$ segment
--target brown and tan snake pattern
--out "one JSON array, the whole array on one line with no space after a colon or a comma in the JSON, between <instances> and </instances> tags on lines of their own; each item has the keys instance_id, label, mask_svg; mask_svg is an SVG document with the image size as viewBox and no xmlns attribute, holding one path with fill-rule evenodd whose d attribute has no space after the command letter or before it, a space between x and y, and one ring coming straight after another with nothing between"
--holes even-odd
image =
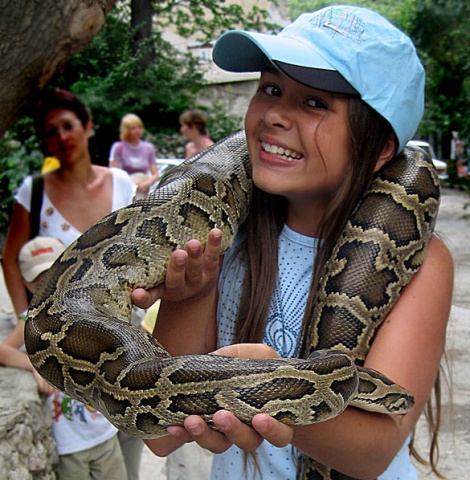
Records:
<instances>
[{"instance_id":1,"label":"brown and tan snake pattern","mask_svg":"<svg viewBox=\"0 0 470 480\"><path fill-rule=\"evenodd\" d=\"M324 272L310 329L311 355L306 359L282 359L250 360L207 355L170 356L157 341L130 323L131 291L137 287L147 288L163 282L170 253L193 237L205 242L210 229L216 226L223 230L224 250L229 248L240 225L245 220L251 192L250 167L244 134L239 131L171 171L156 191L135 203L108 216L84 234L62 254L50 270L31 303L25 330L26 349L34 366L52 385L99 410L118 428L132 435L148 438L164 435L168 425L179 424L190 414L202 415L210 424L213 413L220 409L228 409L247 424L255 413L265 412L285 423L299 425L315 423L338 415L349 405L380 412L404 413L413 405L412 398L401 388L380 375L361 368L377 329L420 264L435 221L439 200L439 184L432 165L422 152L409 150L382 169L350 218ZM299 467L298 478L345 478L308 458L304 458Z\"/></svg>"}]
</instances>

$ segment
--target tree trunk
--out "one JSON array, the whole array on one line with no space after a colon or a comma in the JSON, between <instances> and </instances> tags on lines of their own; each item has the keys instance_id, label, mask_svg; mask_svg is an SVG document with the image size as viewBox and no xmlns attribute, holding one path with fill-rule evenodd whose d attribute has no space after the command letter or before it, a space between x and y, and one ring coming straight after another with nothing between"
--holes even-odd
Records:
<instances>
[{"instance_id":1,"label":"tree trunk","mask_svg":"<svg viewBox=\"0 0 470 480\"><path fill-rule=\"evenodd\" d=\"M131 27L134 33L134 36L132 44L132 52L135 56L140 50L141 58L141 64L145 67L153 63L155 59L156 55L152 42L153 34L153 29L152 22L154 13L152 0L131 0Z\"/></svg>"},{"instance_id":2,"label":"tree trunk","mask_svg":"<svg viewBox=\"0 0 470 480\"><path fill-rule=\"evenodd\" d=\"M64 65L72 56L85 48L104 25L105 16L114 6L117 0L42 0L38 1L22 0L0 0L0 138L20 114L22 109L37 92L44 88L51 76Z\"/></svg>"}]
</instances>

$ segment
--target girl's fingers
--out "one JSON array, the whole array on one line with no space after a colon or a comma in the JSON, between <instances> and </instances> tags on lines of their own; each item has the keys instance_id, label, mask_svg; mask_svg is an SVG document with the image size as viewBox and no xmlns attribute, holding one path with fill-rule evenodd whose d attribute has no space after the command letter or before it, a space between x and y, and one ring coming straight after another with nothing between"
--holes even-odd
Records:
<instances>
[{"instance_id":1,"label":"girl's fingers","mask_svg":"<svg viewBox=\"0 0 470 480\"><path fill-rule=\"evenodd\" d=\"M184 422L184 426L174 426L168 427L168 433L182 442L196 441L202 447L216 453L222 453L234 444L244 451L255 451L265 439L276 447L284 447L292 442L293 434L293 427L281 423L266 414L255 415L252 420L252 427L241 422L231 413L225 410L220 410L213 415L213 422L219 431L212 429L201 417L194 415L188 416Z\"/></svg>"},{"instance_id":2,"label":"girl's fingers","mask_svg":"<svg viewBox=\"0 0 470 480\"><path fill-rule=\"evenodd\" d=\"M188 254L185 250L179 249L172 252L166 274L165 282L165 286L166 290L171 291L179 290L185 287L186 279L186 270L188 262Z\"/></svg>"},{"instance_id":3,"label":"girl's fingers","mask_svg":"<svg viewBox=\"0 0 470 480\"><path fill-rule=\"evenodd\" d=\"M219 355L243 358L279 358L280 356L277 352L266 344L256 343L242 343L238 344L234 344L222 347L212 353Z\"/></svg>"},{"instance_id":4,"label":"girl's fingers","mask_svg":"<svg viewBox=\"0 0 470 480\"><path fill-rule=\"evenodd\" d=\"M132 300L135 305L140 308L145 309L151 307L157 300L161 298L161 286L158 286L148 290L142 288L138 288L132 291Z\"/></svg>"},{"instance_id":5,"label":"girl's fingers","mask_svg":"<svg viewBox=\"0 0 470 480\"><path fill-rule=\"evenodd\" d=\"M184 427L168 427L168 432L179 440L187 442L190 441L195 441L202 447L214 453L223 453L233 444L225 435L210 428L201 417L193 415L186 418L184 422Z\"/></svg>"},{"instance_id":6,"label":"girl's fingers","mask_svg":"<svg viewBox=\"0 0 470 480\"><path fill-rule=\"evenodd\" d=\"M222 238L222 231L218 229L212 229L209 235L207 243L205 249L204 253L206 268L217 266L218 267L220 259Z\"/></svg>"},{"instance_id":7,"label":"girl's fingers","mask_svg":"<svg viewBox=\"0 0 470 480\"><path fill-rule=\"evenodd\" d=\"M197 284L202 281L204 270L204 260L203 255L204 251L200 242L194 239L187 242L186 250L188 255L187 268L186 266L185 278L189 284Z\"/></svg>"},{"instance_id":8,"label":"girl's fingers","mask_svg":"<svg viewBox=\"0 0 470 480\"><path fill-rule=\"evenodd\" d=\"M186 278L189 283L195 283L203 281L210 282L213 276L217 274L219 270L220 254L221 246L222 232L218 229L212 229L209 235L205 248L203 250L201 243L194 239L189 241L187 245L188 261L186 272Z\"/></svg>"},{"instance_id":9,"label":"girl's fingers","mask_svg":"<svg viewBox=\"0 0 470 480\"><path fill-rule=\"evenodd\" d=\"M193 239L188 242L185 250L179 249L172 252L168 266L164 283L147 290L140 288L135 289L132 293L132 299L135 305L141 308L148 308L158 299L173 301L179 301L200 295L204 295L212 289L216 284L219 271L222 232L218 229L212 229L209 235L205 249L198 240Z\"/></svg>"},{"instance_id":10,"label":"girl's fingers","mask_svg":"<svg viewBox=\"0 0 470 480\"><path fill-rule=\"evenodd\" d=\"M252 418L252 425L255 430L270 443L277 447L284 447L292 442L293 434L293 427L284 424L278 421L266 414L259 414Z\"/></svg>"},{"instance_id":11,"label":"girl's fingers","mask_svg":"<svg viewBox=\"0 0 470 480\"><path fill-rule=\"evenodd\" d=\"M244 424L232 414L224 409L215 413L213 419L214 423L229 440L240 448L245 451L253 451L257 449L263 440L262 436L252 428Z\"/></svg>"}]
</instances>

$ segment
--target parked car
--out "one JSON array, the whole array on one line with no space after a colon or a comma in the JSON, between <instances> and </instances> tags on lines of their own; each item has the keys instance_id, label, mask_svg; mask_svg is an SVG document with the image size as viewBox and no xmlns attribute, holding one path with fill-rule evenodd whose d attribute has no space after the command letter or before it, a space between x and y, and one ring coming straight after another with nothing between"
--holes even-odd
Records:
<instances>
[{"instance_id":1,"label":"parked car","mask_svg":"<svg viewBox=\"0 0 470 480\"><path fill-rule=\"evenodd\" d=\"M447 164L445 161L437 159L434 151L432 146L427 142L420 140L412 140L407 143L413 147L419 147L429 154L440 179L444 180L448 178L447 171Z\"/></svg>"},{"instance_id":2,"label":"parked car","mask_svg":"<svg viewBox=\"0 0 470 480\"><path fill-rule=\"evenodd\" d=\"M169 158L161 159L157 158L157 166L159 175L159 179L151 186L150 190L155 189L158 185L161 178L173 168L178 165L182 163L185 159L175 158Z\"/></svg>"},{"instance_id":3,"label":"parked car","mask_svg":"<svg viewBox=\"0 0 470 480\"><path fill-rule=\"evenodd\" d=\"M157 159L157 166L160 178L166 173L176 166L180 164L184 161L184 159L174 158L169 158L165 159Z\"/></svg>"}]
</instances>

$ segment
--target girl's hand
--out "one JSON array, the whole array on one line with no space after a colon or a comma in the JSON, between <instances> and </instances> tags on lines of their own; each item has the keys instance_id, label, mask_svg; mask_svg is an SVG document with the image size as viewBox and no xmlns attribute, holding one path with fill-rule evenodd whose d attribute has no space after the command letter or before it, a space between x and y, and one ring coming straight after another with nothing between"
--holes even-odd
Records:
<instances>
[{"instance_id":1,"label":"girl's hand","mask_svg":"<svg viewBox=\"0 0 470 480\"><path fill-rule=\"evenodd\" d=\"M213 419L214 424L221 432L211 429L202 418L194 415L186 418L183 426L172 426L167 429L169 434L183 442L195 441L202 447L216 453L222 453L234 444L244 451L253 451L257 449L264 439L278 447L286 446L292 441L293 433L293 428L277 421L266 414L258 414L253 417L251 427L242 423L231 413L225 410L220 410L214 414Z\"/></svg>"},{"instance_id":2,"label":"girl's hand","mask_svg":"<svg viewBox=\"0 0 470 480\"><path fill-rule=\"evenodd\" d=\"M194 297L203 296L209 292L215 287L218 277L222 232L218 229L213 229L209 234L208 240L204 250L200 242L194 239L188 242L185 250L176 250L172 253L167 271L165 282L149 290L145 290L141 288L135 289L132 293L132 299L135 305L141 308L148 308L158 299L169 301L179 301Z\"/></svg>"},{"instance_id":3,"label":"girl's hand","mask_svg":"<svg viewBox=\"0 0 470 480\"><path fill-rule=\"evenodd\" d=\"M173 426L168 428L168 433L183 442L195 441L202 447L216 453L222 453L234 444L244 451L253 451L257 449L264 439L278 447L282 447L291 443L294 431L292 427L281 423L266 414L258 414L253 417L251 427L241 422L231 413L225 410L220 410L213 415L213 422L220 432L211 429L202 418L194 415L186 418L183 426ZM247 358L279 358L278 353L268 346L263 344L236 344L218 349L214 354Z\"/></svg>"},{"instance_id":4,"label":"girl's hand","mask_svg":"<svg viewBox=\"0 0 470 480\"><path fill-rule=\"evenodd\" d=\"M57 389L51 385L43 378L42 378L36 370L31 371L35 380L38 386L38 388L39 392L47 396L51 395Z\"/></svg>"},{"instance_id":5,"label":"girl's hand","mask_svg":"<svg viewBox=\"0 0 470 480\"><path fill-rule=\"evenodd\" d=\"M213 354L225 356L244 358L258 359L267 358L280 358L280 355L272 348L265 344L259 343L241 343L239 344L234 344L222 347L217 350L213 352Z\"/></svg>"},{"instance_id":6,"label":"girl's hand","mask_svg":"<svg viewBox=\"0 0 470 480\"><path fill-rule=\"evenodd\" d=\"M149 191L149 185L145 182L136 182L137 188L137 192L143 195L147 195Z\"/></svg>"}]
</instances>

